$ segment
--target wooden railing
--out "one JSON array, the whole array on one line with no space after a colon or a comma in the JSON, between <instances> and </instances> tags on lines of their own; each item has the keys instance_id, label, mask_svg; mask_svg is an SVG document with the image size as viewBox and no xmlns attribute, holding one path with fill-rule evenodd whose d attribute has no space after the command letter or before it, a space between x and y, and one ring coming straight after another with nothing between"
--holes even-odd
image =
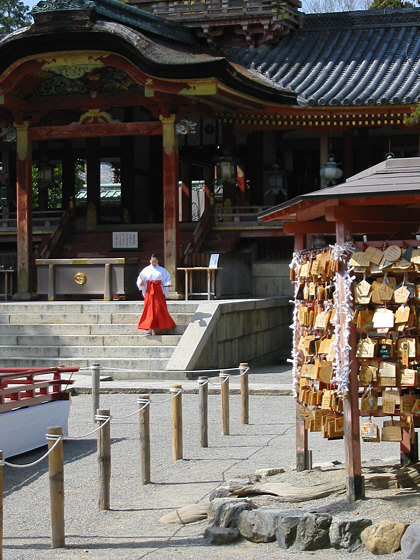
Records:
<instances>
[{"instance_id":1,"label":"wooden railing","mask_svg":"<svg viewBox=\"0 0 420 560\"><path fill-rule=\"evenodd\" d=\"M73 384L73 379L62 379L62 373L71 373L79 371L79 367L37 368L11 367L7 368L0 368L0 413L10 411L19 408L31 406L57 400L69 400L69 393L65 390L67 386Z\"/></svg>"},{"instance_id":2,"label":"wooden railing","mask_svg":"<svg viewBox=\"0 0 420 560\"><path fill-rule=\"evenodd\" d=\"M32 212L32 222L34 228L49 228L53 227L59 223L62 217L63 213L61 210L40 211L36 210ZM6 231L8 232L17 230L17 217L16 212L12 212L6 217L0 213L0 231Z\"/></svg>"},{"instance_id":3,"label":"wooden railing","mask_svg":"<svg viewBox=\"0 0 420 560\"><path fill-rule=\"evenodd\" d=\"M58 254L62 247L66 238L73 228L74 220L74 211L71 207L63 213L59 222L55 230L41 250L40 257L44 259L52 258Z\"/></svg>"},{"instance_id":4,"label":"wooden railing","mask_svg":"<svg viewBox=\"0 0 420 560\"><path fill-rule=\"evenodd\" d=\"M251 223L255 225L258 223L258 215L265 210L271 207L269 206L225 206L221 204L217 204L214 214L214 221L216 226L231 223L239 224L240 223L244 224Z\"/></svg>"},{"instance_id":5,"label":"wooden railing","mask_svg":"<svg viewBox=\"0 0 420 560\"><path fill-rule=\"evenodd\" d=\"M206 209L196 227L193 233L192 238L190 242L187 246L184 253L184 263L187 264L189 256L195 253L199 253L207 236L211 230L213 226L214 222L214 205L209 205Z\"/></svg>"}]
</instances>

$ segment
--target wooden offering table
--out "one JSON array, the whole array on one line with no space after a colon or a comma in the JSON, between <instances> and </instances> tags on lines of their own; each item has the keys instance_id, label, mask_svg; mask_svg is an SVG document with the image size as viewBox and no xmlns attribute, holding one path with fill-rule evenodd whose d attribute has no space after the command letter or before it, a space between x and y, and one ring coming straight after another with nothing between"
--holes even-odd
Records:
<instances>
[{"instance_id":1,"label":"wooden offering table","mask_svg":"<svg viewBox=\"0 0 420 560\"><path fill-rule=\"evenodd\" d=\"M79 296L83 297L103 294L104 301L109 301L115 296L119 299L125 299L128 295L136 293L136 281L138 273L138 260L134 258L81 258L77 259L36 259L37 270L38 294L43 295L48 294L48 301L54 301L57 295L64 296Z\"/></svg>"},{"instance_id":2,"label":"wooden offering table","mask_svg":"<svg viewBox=\"0 0 420 560\"><path fill-rule=\"evenodd\" d=\"M185 300L188 300L189 295L201 296L206 295L208 300L215 296L215 273L217 270L221 270L221 268L208 267L202 266L198 266L194 267L181 267L177 270L183 270L185 274ZM192 276L194 271L207 271L207 292L194 292L190 291L190 285L192 290L193 280Z\"/></svg>"}]
</instances>

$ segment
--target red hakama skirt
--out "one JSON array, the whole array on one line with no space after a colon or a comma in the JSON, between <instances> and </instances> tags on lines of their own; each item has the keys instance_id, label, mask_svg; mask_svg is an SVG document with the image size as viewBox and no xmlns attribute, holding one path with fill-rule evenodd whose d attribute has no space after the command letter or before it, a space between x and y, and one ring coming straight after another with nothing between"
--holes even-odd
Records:
<instances>
[{"instance_id":1,"label":"red hakama skirt","mask_svg":"<svg viewBox=\"0 0 420 560\"><path fill-rule=\"evenodd\" d=\"M146 330L153 329L168 329L176 325L167 310L165 295L162 290L160 281L153 280L147 282L147 288L144 301L144 307L142 315L138 324L138 329Z\"/></svg>"}]
</instances>

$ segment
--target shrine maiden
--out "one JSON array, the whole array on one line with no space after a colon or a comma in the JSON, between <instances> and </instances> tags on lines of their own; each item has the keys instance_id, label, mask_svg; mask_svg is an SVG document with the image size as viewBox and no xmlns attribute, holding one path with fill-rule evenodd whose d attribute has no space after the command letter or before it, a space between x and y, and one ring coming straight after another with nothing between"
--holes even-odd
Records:
<instances>
[{"instance_id":1,"label":"shrine maiden","mask_svg":"<svg viewBox=\"0 0 420 560\"><path fill-rule=\"evenodd\" d=\"M144 309L138 325L138 329L147 330L147 335L150 336L153 329L168 329L175 326L175 323L167 311L166 300L168 296L168 289L171 285L171 280L170 275L167 270L159 265L157 256L154 252L150 259L150 265L144 268L139 274L137 281L138 290L141 290L144 297Z\"/></svg>"}]
</instances>

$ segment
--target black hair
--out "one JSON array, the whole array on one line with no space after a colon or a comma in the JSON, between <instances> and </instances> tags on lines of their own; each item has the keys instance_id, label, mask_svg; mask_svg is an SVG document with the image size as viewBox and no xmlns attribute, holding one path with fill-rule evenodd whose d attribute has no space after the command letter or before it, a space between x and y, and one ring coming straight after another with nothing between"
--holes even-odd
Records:
<instances>
[{"instance_id":1,"label":"black hair","mask_svg":"<svg viewBox=\"0 0 420 560\"><path fill-rule=\"evenodd\" d=\"M156 253L152 253L151 258L150 256L150 260L154 258L158 259L158 255Z\"/></svg>"}]
</instances>

